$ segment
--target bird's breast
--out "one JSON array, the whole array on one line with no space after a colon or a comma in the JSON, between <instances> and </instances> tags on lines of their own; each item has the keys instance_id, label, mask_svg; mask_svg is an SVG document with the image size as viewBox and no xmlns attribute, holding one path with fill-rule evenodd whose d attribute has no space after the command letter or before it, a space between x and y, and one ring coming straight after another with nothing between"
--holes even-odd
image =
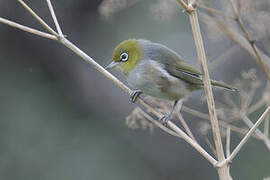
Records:
<instances>
[{"instance_id":1,"label":"bird's breast","mask_svg":"<svg viewBox=\"0 0 270 180\"><path fill-rule=\"evenodd\" d=\"M184 96L189 93L186 83L183 81L170 75L164 68L161 64L155 61L151 60L143 60L140 64L136 65L138 66L132 70L127 77L127 81L132 88L134 89L138 89L142 90L145 94L155 97L171 100L176 100L180 99Z\"/></svg>"}]
</instances>

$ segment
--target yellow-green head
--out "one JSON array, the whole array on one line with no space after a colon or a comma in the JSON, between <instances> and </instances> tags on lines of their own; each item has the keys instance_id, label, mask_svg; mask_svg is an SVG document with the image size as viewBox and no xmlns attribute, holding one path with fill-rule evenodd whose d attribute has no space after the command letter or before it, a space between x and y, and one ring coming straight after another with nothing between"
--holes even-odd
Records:
<instances>
[{"instance_id":1,"label":"yellow-green head","mask_svg":"<svg viewBox=\"0 0 270 180\"><path fill-rule=\"evenodd\" d=\"M117 46L116 47L113 53L113 57L112 60L113 60L106 68L106 69L110 68L117 67L117 69L125 74L127 74L134 69L141 59L142 59L143 55L143 51L141 47L139 46L138 41L134 39L129 39L131 40L126 40L122 42Z\"/></svg>"}]
</instances>

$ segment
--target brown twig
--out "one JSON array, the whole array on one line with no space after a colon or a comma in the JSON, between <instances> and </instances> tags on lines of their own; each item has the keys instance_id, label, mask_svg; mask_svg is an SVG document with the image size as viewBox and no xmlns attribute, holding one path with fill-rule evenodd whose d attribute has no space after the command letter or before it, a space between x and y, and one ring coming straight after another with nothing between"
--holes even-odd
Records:
<instances>
[{"instance_id":1,"label":"brown twig","mask_svg":"<svg viewBox=\"0 0 270 180\"><path fill-rule=\"evenodd\" d=\"M44 27L47 31L56 36L58 36L58 35L48 24L33 11L23 0L17 0L26 10L28 12Z\"/></svg>"},{"instance_id":2,"label":"brown twig","mask_svg":"<svg viewBox=\"0 0 270 180\"><path fill-rule=\"evenodd\" d=\"M269 106L260 117L254 125L236 147L231 154L225 161L220 163L219 166L222 166L227 163L231 162L241 149L246 143L251 136L255 131L260 124L264 121L266 116L270 111L270 106Z\"/></svg>"},{"instance_id":3,"label":"brown twig","mask_svg":"<svg viewBox=\"0 0 270 180\"><path fill-rule=\"evenodd\" d=\"M49 39L53 40L57 40L57 37L54 35L43 32L40 31L26 26L22 25L6 19L0 17L0 23L6 24L7 25L21 30L26 32L31 33L35 35L43 37Z\"/></svg>"},{"instance_id":4,"label":"brown twig","mask_svg":"<svg viewBox=\"0 0 270 180\"><path fill-rule=\"evenodd\" d=\"M220 15L220 16L232 19L235 19L235 17L230 15L230 14L227 13L216 9L214 8L209 7L203 4L199 4L199 6L198 7L203 10L214 13L215 14Z\"/></svg>"},{"instance_id":5,"label":"brown twig","mask_svg":"<svg viewBox=\"0 0 270 180\"><path fill-rule=\"evenodd\" d=\"M230 148L231 134L231 129L229 128L227 128L226 133L226 157L228 158L230 155Z\"/></svg>"},{"instance_id":6,"label":"brown twig","mask_svg":"<svg viewBox=\"0 0 270 180\"><path fill-rule=\"evenodd\" d=\"M183 106L183 100L184 102L183 98L182 101L181 99L177 106L176 113L177 116L180 122L184 128L186 132L191 138L197 142L197 141L194 136L192 132L184 119L180 111L181 111L181 110Z\"/></svg>"},{"instance_id":7,"label":"brown twig","mask_svg":"<svg viewBox=\"0 0 270 180\"><path fill-rule=\"evenodd\" d=\"M239 12L235 6L232 0L229 0L231 6L235 16L236 16L236 20L245 36L250 44L257 58L257 60L263 71L269 82L270 82L270 75L269 70L265 65L261 56L255 43L255 42L254 38L253 40L250 34L245 27L243 22L239 14Z\"/></svg>"},{"instance_id":8,"label":"brown twig","mask_svg":"<svg viewBox=\"0 0 270 180\"><path fill-rule=\"evenodd\" d=\"M211 86L209 73L208 70L206 56L202 39L200 29L196 7L193 0L189 0L188 3L189 8L190 6L194 8L194 10L190 11L189 12L189 17L196 48L199 61L200 62L202 71L203 77L204 88L206 93L208 107L213 135L214 140L217 153L217 157L219 161L224 161L225 158L220 133L216 110L215 107L213 95ZM217 169L219 176L220 180L225 180L229 179L230 176L228 168L226 164L222 167Z\"/></svg>"},{"instance_id":9,"label":"brown twig","mask_svg":"<svg viewBox=\"0 0 270 180\"><path fill-rule=\"evenodd\" d=\"M215 107L212 89L211 87L210 78L208 70L206 57L203 43L201 35L197 12L196 10L193 10L189 16L193 35L197 51L198 56L202 69L204 86L206 94L209 112L211 125L212 127L213 135L217 152L217 156L219 160L223 160L224 158L224 154L221 140L219 127Z\"/></svg>"}]
</instances>

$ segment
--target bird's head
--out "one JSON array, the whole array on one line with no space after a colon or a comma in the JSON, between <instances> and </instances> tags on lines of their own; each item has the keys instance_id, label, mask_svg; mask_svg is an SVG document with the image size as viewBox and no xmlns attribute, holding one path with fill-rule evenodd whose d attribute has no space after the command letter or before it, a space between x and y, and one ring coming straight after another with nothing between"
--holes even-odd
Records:
<instances>
[{"instance_id":1,"label":"bird's head","mask_svg":"<svg viewBox=\"0 0 270 180\"><path fill-rule=\"evenodd\" d=\"M131 40L126 40L117 45L113 53L113 55L112 62L105 68L108 69L115 67L120 71L124 73L124 74L128 74L131 71L136 67L143 56L143 51L139 44L137 40L133 39L129 39Z\"/></svg>"}]
</instances>

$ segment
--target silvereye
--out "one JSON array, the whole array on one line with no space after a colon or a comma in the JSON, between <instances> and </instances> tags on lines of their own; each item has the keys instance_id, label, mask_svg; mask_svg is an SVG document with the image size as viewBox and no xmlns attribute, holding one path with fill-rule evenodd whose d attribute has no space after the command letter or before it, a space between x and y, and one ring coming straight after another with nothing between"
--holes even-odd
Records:
<instances>
[{"instance_id":1,"label":"silvereye","mask_svg":"<svg viewBox=\"0 0 270 180\"><path fill-rule=\"evenodd\" d=\"M163 117L163 123L167 124L168 120L174 109L178 101L189 94L193 91L202 89L203 87L202 73L194 67L188 64L174 51L163 45L142 39L130 39L122 42L116 47L113 53L113 61L105 68L107 69L115 67L118 70L124 74L128 83L134 90L131 95L131 101L135 102L137 97L142 93L155 97L174 101L174 103L168 114ZM224 83L212 80L211 81L211 85L230 90L236 90L236 89Z\"/></svg>"}]
</instances>

